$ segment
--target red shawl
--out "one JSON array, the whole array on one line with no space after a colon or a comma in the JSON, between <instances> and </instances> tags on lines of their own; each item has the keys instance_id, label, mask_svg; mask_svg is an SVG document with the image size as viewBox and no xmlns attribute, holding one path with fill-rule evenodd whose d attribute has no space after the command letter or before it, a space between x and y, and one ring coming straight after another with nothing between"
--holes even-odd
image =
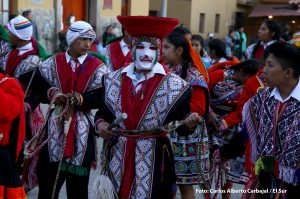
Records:
<instances>
[{"instance_id":1,"label":"red shawl","mask_svg":"<svg viewBox=\"0 0 300 199\"><path fill-rule=\"evenodd\" d=\"M157 89L160 84L163 80L165 76L163 75L157 74L150 79L145 81L142 87L135 95L133 94L135 89L132 84L132 80L125 75L127 74L122 74L122 89L121 93L122 99L121 104L122 108L122 112L130 113L127 119L123 122L125 122L126 129L131 130L137 129L140 122L148 108ZM128 198L130 195L131 188L134 181L135 173L135 159L136 137L127 137L126 148L124 163L124 175L122 180L119 194L120 198ZM167 74L169 71L166 67L165 70ZM141 100L142 94L145 96Z\"/></svg>"},{"instance_id":2,"label":"red shawl","mask_svg":"<svg viewBox=\"0 0 300 199\"><path fill-rule=\"evenodd\" d=\"M241 62L235 57L233 57L231 61L220 62L213 65L209 68L207 70L208 73L210 73L219 69L227 69L231 66L233 66Z\"/></svg>"},{"instance_id":3,"label":"red shawl","mask_svg":"<svg viewBox=\"0 0 300 199\"><path fill-rule=\"evenodd\" d=\"M65 53L61 53L56 55L56 62L57 74L60 84L63 93L70 93L74 92L81 93L85 92L87 86L93 73L95 72L97 68L102 62L92 56L88 55L84 61L82 65L80 65L73 73L71 66L67 62L65 55ZM76 129L76 118L74 114L72 117L70 128L67 136L67 140L65 149L64 153L64 157L69 157L73 156L74 152L74 141Z\"/></svg>"},{"instance_id":4,"label":"red shawl","mask_svg":"<svg viewBox=\"0 0 300 199\"><path fill-rule=\"evenodd\" d=\"M124 55L121 48L120 43L121 40L119 41L114 42L109 45L109 51L112 65L115 71L126 65L125 63L129 63L130 61L131 54L129 51L125 57Z\"/></svg>"},{"instance_id":5,"label":"red shawl","mask_svg":"<svg viewBox=\"0 0 300 199\"><path fill-rule=\"evenodd\" d=\"M17 137L16 146L16 161L18 158L18 156L22 148L24 142L25 134L25 121L24 104L24 94L22 89L20 85L17 80L16 80L12 78L2 83L1 88L6 91L12 94L16 97L14 102L9 102L12 103L19 104L20 110L17 116L19 119L18 133ZM0 73L0 80L1 80L6 77L6 76ZM5 106L5 104L1 104L1 106ZM4 99L1 101L5 101ZM8 118L8 117L9 116L5 117Z\"/></svg>"},{"instance_id":6,"label":"red shawl","mask_svg":"<svg viewBox=\"0 0 300 199\"><path fill-rule=\"evenodd\" d=\"M19 55L19 50L16 48L12 49L10 53L9 54L6 65L6 72L8 75L13 77L16 68L20 63L23 60L28 56L31 55L37 55L39 54L37 42L32 38L31 41L33 48L33 50L31 50L21 55Z\"/></svg>"}]
</instances>

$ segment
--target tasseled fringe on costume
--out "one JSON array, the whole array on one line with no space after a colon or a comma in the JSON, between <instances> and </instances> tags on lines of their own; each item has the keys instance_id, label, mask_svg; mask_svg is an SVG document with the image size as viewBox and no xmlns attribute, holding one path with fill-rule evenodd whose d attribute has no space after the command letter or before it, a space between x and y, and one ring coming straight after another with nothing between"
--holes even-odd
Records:
<instances>
[{"instance_id":1,"label":"tasseled fringe on costume","mask_svg":"<svg viewBox=\"0 0 300 199\"><path fill-rule=\"evenodd\" d=\"M108 176L104 175L101 175L97 177L93 185L92 196L91 198L94 199L118 199L118 196L111 181Z\"/></svg>"},{"instance_id":2,"label":"tasseled fringe on costume","mask_svg":"<svg viewBox=\"0 0 300 199\"><path fill-rule=\"evenodd\" d=\"M226 183L226 171L229 170L228 165L225 166L226 163L225 162L221 164L223 165L219 165L213 164L213 165L210 181L211 187L214 187L214 190L218 190L222 188ZM217 198L217 193L218 195L217 191L214 195L213 195L209 197L214 199Z\"/></svg>"},{"instance_id":3,"label":"tasseled fringe on costume","mask_svg":"<svg viewBox=\"0 0 300 199\"><path fill-rule=\"evenodd\" d=\"M249 180L246 185L245 184L244 190L254 190L258 188L259 184L258 178L254 176L253 179L249 179ZM244 193L243 193L241 198L244 199L252 199L254 197L253 194L254 193L250 193L246 192Z\"/></svg>"},{"instance_id":4,"label":"tasseled fringe on costume","mask_svg":"<svg viewBox=\"0 0 300 199\"><path fill-rule=\"evenodd\" d=\"M249 139L246 143L245 156L245 162L244 166L246 171L249 173L253 174L254 170L254 165L252 161L251 160L251 145Z\"/></svg>"},{"instance_id":5,"label":"tasseled fringe on costume","mask_svg":"<svg viewBox=\"0 0 300 199\"><path fill-rule=\"evenodd\" d=\"M298 182L296 181L300 180L295 176L295 170L290 168L287 168L281 165L279 165L279 174L278 179L282 179L283 181L288 183L290 184L297 185Z\"/></svg>"},{"instance_id":6,"label":"tasseled fringe on costume","mask_svg":"<svg viewBox=\"0 0 300 199\"><path fill-rule=\"evenodd\" d=\"M257 140L255 132L256 132L254 124L252 120L251 105L248 100L248 102L244 105L243 114L242 112L244 122L242 132L243 136L247 136L249 138L248 139L245 144L246 145L245 158L245 168L248 173L252 173L253 167L256 160L257 153L256 155L257 147Z\"/></svg>"},{"instance_id":7,"label":"tasseled fringe on costume","mask_svg":"<svg viewBox=\"0 0 300 199\"><path fill-rule=\"evenodd\" d=\"M248 142L247 140L246 146L245 157L246 155L245 162L245 167L248 172L252 172L251 171L254 165L254 163L257 158L257 153L256 155L257 147L257 140L255 132L255 128L252 116L253 116L251 107L251 103L249 101L244 105L243 114L242 113L244 122L245 121L244 125L245 125L242 133L247 133L248 137ZM279 174L278 179L280 179L290 184L296 185L299 181L300 179L297 179L295 175L295 170L290 168L287 168L279 164Z\"/></svg>"},{"instance_id":8,"label":"tasseled fringe on costume","mask_svg":"<svg viewBox=\"0 0 300 199\"><path fill-rule=\"evenodd\" d=\"M89 175L88 170L87 168L80 166L71 164L71 163L63 161L61 165L61 167L60 171L66 172L79 176L87 176Z\"/></svg>"}]
</instances>

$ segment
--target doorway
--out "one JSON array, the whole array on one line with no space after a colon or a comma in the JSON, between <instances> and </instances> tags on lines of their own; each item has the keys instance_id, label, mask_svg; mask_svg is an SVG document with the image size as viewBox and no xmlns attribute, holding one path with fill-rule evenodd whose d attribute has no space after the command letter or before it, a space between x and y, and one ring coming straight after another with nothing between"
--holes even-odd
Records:
<instances>
[{"instance_id":1,"label":"doorway","mask_svg":"<svg viewBox=\"0 0 300 199\"><path fill-rule=\"evenodd\" d=\"M70 24L70 22L78 21L80 20L85 21L86 19L86 13L87 1L83 0L76 0L76 4L74 0L62 0L62 17L63 31L67 31L68 28Z\"/></svg>"}]
</instances>

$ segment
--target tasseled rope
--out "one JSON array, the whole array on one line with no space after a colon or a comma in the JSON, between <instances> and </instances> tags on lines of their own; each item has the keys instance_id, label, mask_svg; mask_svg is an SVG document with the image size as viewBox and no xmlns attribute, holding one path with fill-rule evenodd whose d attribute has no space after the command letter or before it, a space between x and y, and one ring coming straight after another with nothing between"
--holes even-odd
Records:
<instances>
[{"instance_id":1,"label":"tasseled rope","mask_svg":"<svg viewBox=\"0 0 300 199\"><path fill-rule=\"evenodd\" d=\"M100 173L100 174L96 179L93 184L92 195L91 199L118 199L118 195L110 179L107 175L108 165L108 160L107 162L108 156L108 141L106 140L104 140L103 145L104 146L103 148L104 154L102 167ZM111 125L111 129L113 126L114 125Z\"/></svg>"},{"instance_id":2,"label":"tasseled rope","mask_svg":"<svg viewBox=\"0 0 300 199\"><path fill-rule=\"evenodd\" d=\"M50 136L44 141L42 142L43 139L45 135L45 131L44 130L46 126L48 120L50 116L51 110L51 108L58 97L63 97L67 98L67 95L60 93L62 94L59 94L52 99L49 105L45 118L44 122L41 129L40 128L37 134L31 139L25 147L24 152L25 157L31 157L45 145L48 141L50 137ZM60 118L68 111L69 107L69 105L67 104L61 112L54 117L55 118ZM58 110L59 109L57 105L56 110ZM67 102L68 103L68 99Z\"/></svg>"},{"instance_id":3,"label":"tasseled rope","mask_svg":"<svg viewBox=\"0 0 300 199\"><path fill-rule=\"evenodd\" d=\"M109 178L106 174L107 174L107 158L108 142L104 143L104 155L103 166L99 176L96 179L93 185L92 195L91 199L117 199L118 197L117 193L114 187L114 186ZM152 129L148 132L149 131L143 131L142 132L147 134L148 133L155 131L161 132L162 131L166 131L168 132L174 130L179 126L183 124L183 121L174 121L158 129ZM115 133L119 132L124 133L124 132L134 134L139 132L140 133L141 131L137 130L128 131L124 130L118 130L113 130L114 134Z\"/></svg>"},{"instance_id":4,"label":"tasseled rope","mask_svg":"<svg viewBox=\"0 0 300 199\"><path fill-rule=\"evenodd\" d=\"M67 99L68 97L66 94L62 93L58 94L52 98L48 108L44 122L42 127L39 131L28 143L25 147L24 153L27 158L33 157L34 153L35 154L47 143L51 136L47 136L49 137L44 141L42 141L45 135L45 128L51 112L51 107L54 105L57 98L62 97ZM69 101L67 100L66 99L66 103L64 107L60 106L56 106L55 109L56 116L54 117L61 119L69 110ZM71 120L71 116L68 121L65 123L64 127L64 131L63 150L63 152L66 144L66 139L67 129L70 125ZM62 161L62 159L61 158L56 176L55 182L53 188L52 197L50 198L54 198L57 182Z\"/></svg>"},{"instance_id":5,"label":"tasseled rope","mask_svg":"<svg viewBox=\"0 0 300 199\"><path fill-rule=\"evenodd\" d=\"M101 175L97 177L93 185L92 196L91 198L94 199L114 199L118 198L118 196L111 181L108 176L104 175Z\"/></svg>"}]
</instances>

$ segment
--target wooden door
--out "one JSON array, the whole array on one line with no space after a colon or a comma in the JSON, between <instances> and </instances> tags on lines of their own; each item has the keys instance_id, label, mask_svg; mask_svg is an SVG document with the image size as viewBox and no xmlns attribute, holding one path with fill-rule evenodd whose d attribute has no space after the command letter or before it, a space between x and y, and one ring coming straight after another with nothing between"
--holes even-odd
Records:
<instances>
[{"instance_id":1,"label":"wooden door","mask_svg":"<svg viewBox=\"0 0 300 199\"><path fill-rule=\"evenodd\" d=\"M75 16L75 21L83 20L84 22L86 19L86 1L84 0L62 0L63 11L62 20L64 26L63 28L65 32L68 29L70 17L71 15Z\"/></svg>"},{"instance_id":2,"label":"wooden door","mask_svg":"<svg viewBox=\"0 0 300 199\"><path fill-rule=\"evenodd\" d=\"M124 16L128 16L128 5L129 7L128 1L130 0L122 0L121 15Z\"/></svg>"}]
</instances>

